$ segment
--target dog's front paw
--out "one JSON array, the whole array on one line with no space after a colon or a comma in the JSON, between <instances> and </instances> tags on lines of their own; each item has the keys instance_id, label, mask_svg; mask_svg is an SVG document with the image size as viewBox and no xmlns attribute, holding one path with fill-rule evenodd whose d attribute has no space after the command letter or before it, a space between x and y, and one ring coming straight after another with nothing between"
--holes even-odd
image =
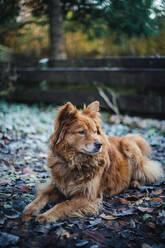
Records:
<instances>
[{"instance_id":1,"label":"dog's front paw","mask_svg":"<svg viewBox=\"0 0 165 248\"><path fill-rule=\"evenodd\" d=\"M24 210L24 214L27 215L37 215L39 211L40 210L36 207L37 206L32 203L31 203L27 205Z\"/></svg>"},{"instance_id":2,"label":"dog's front paw","mask_svg":"<svg viewBox=\"0 0 165 248\"><path fill-rule=\"evenodd\" d=\"M44 214L40 214L37 218L37 220L41 223L50 223L58 221L57 220L57 218L56 217L46 213L42 213Z\"/></svg>"}]
</instances>

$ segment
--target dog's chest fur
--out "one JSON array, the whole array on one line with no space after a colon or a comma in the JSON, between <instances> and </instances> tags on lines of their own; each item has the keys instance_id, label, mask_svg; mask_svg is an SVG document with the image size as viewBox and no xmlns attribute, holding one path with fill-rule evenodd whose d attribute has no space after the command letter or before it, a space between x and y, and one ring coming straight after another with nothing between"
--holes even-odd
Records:
<instances>
[{"instance_id":1,"label":"dog's chest fur","mask_svg":"<svg viewBox=\"0 0 165 248\"><path fill-rule=\"evenodd\" d=\"M59 156L62 154L55 155L52 153L49 154L48 159L48 165L51 170L51 174L52 182L59 190L59 191L65 195L65 197L70 197L78 195L85 195L89 199L94 199L98 197L101 191L98 187L100 185L100 181L104 170L105 164L105 160L103 159L101 154L95 155L97 156L84 155L80 153L78 154L73 151L69 151L68 153L63 154L63 157Z\"/></svg>"}]
</instances>

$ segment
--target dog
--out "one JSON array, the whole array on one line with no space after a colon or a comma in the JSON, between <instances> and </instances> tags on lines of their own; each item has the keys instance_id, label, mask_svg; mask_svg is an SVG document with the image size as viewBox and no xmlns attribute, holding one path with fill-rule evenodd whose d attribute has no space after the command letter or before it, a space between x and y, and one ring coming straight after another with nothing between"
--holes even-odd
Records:
<instances>
[{"instance_id":1,"label":"dog","mask_svg":"<svg viewBox=\"0 0 165 248\"><path fill-rule=\"evenodd\" d=\"M161 165L157 162L150 159L149 156L151 149L148 143L138 134L129 134L123 137L115 137L117 136L108 137L101 128L101 123L99 113L99 102L95 101L86 107L86 105L80 113L72 103L68 102L60 108L55 121L54 131L50 138L50 151L48 155L48 166L50 169L50 181L38 194L37 198L25 208L24 213L28 215L38 215L38 222L55 222L60 219L61 220L72 217L76 217L81 218L85 216L94 215L98 214L102 201L103 193L105 192L112 196L116 195L126 189L130 186L135 187L139 187L144 184L149 184L161 179L163 172ZM49 202L58 202L53 208L41 214L38 212Z\"/></svg>"}]
</instances>

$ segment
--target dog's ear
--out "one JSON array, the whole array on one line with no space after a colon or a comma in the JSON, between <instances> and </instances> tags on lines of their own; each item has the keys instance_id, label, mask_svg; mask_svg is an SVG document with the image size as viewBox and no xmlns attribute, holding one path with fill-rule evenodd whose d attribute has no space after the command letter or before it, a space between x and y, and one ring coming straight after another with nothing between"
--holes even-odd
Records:
<instances>
[{"instance_id":1,"label":"dog's ear","mask_svg":"<svg viewBox=\"0 0 165 248\"><path fill-rule=\"evenodd\" d=\"M96 124L98 134L102 133L101 132L101 122L99 110L99 102L97 101L95 101L93 102L86 107L85 105L82 113L89 116L90 118L94 119L94 120Z\"/></svg>"},{"instance_id":2,"label":"dog's ear","mask_svg":"<svg viewBox=\"0 0 165 248\"><path fill-rule=\"evenodd\" d=\"M52 150L54 150L56 144L58 144L64 138L65 132L68 126L71 122L77 118L78 112L76 108L69 102L68 101L65 105L60 108L55 121L54 133L51 135L50 140L50 145Z\"/></svg>"},{"instance_id":3,"label":"dog's ear","mask_svg":"<svg viewBox=\"0 0 165 248\"><path fill-rule=\"evenodd\" d=\"M97 101L95 101L93 102L86 107L87 106L84 106L83 113L88 115L92 118L96 118L99 117L99 102Z\"/></svg>"}]
</instances>

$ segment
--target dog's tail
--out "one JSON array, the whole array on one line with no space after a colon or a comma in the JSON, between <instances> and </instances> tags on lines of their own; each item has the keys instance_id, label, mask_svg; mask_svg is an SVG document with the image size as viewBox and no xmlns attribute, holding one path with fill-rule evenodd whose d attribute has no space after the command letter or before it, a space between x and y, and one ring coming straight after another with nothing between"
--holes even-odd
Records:
<instances>
[{"instance_id":1,"label":"dog's tail","mask_svg":"<svg viewBox=\"0 0 165 248\"><path fill-rule=\"evenodd\" d=\"M130 134L121 138L121 148L123 152L127 158L132 168L132 180L136 180L137 181L141 184L149 184L154 182L163 178L163 171L162 167L160 163L156 161L150 160L149 157L151 150L150 146L149 145L140 135L136 134Z\"/></svg>"}]
</instances>

